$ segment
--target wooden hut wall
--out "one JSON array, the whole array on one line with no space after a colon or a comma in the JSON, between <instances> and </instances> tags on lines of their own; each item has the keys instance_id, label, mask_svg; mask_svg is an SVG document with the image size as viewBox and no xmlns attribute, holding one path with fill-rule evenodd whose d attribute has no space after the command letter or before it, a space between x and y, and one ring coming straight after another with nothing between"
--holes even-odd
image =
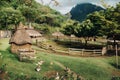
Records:
<instances>
[{"instance_id":1,"label":"wooden hut wall","mask_svg":"<svg viewBox=\"0 0 120 80\"><path fill-rule=\"evenodd\" d=\"M11 45L11 52L14 53L18 53L19 48L20 49L31 50L31 44L18 45L13 43Z\"/></svg>"}]
</instances>

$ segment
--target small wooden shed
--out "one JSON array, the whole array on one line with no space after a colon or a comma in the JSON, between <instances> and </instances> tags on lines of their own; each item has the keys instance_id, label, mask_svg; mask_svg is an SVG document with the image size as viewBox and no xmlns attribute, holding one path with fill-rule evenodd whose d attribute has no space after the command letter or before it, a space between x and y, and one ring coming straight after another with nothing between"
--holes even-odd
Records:
<instances>
[{"instance_id":1,"label":"small wooden shed","mask_svg":"<svg viewBox=\"0 0 120 80\"><path fill-rule=\"evenodd\" d=\"M14 53L18 53L20 49L21 51L21 49L27 51L31 51L32 50L31 45L32 47L32 41L30 37L27 33L25 29L24 29L22 24L20 24L16 31L11 38L9 42L11 45L11 52Z\"/></svg>"}]
</instances>

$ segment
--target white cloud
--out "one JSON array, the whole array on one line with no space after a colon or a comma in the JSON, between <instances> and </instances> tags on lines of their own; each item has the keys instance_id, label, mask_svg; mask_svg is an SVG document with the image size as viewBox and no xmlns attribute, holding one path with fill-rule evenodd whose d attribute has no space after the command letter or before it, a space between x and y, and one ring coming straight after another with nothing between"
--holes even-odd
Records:
<instances>
[{"instance_id":1,"label":"white cloud","mask_svg":"<svg viewBox=\"0 0 120 80\"><path fill-rule=\"evenodd\" d=\"M97 5L101 5L100 2L100 0L56 0L61 4L59 6L55 6L52 4L51 3L50 7L62 13L63 14L64 14L70 11L72 7L74 7L76 4L81 3L86 3L87 2L92 3ZM113 6L117 3L120 2L120 0L104 0L105 2L106 3ZM43 0L44 4L50 4L48 3L52 0ZM35 0L40 3L41 3L41 0Z\"/></svg>"}]
</instances>

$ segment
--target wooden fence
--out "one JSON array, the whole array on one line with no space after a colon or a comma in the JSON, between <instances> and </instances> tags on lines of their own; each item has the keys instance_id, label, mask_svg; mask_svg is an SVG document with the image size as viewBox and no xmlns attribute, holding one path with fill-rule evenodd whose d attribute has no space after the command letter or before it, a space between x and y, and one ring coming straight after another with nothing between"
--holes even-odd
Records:
<instances>
[{"instance_id":1,"label":"wooden fence","mask_svg":"<svg viewBox=\"0 0 120 80\"><path fill-rule=\"evenodd\" d=\"M85 52L96 54L99 53L97 54L102 54L103 50L102 52L102 49L96 49L92 50L88 49L81 49L73 48L69 48L69 53L74 52L78 52L82 54L83 56Z\"/></svg>"},{"instance_id":2,"label":"wooden fence","mask_svg":"<svg viewBox=\"0 0 120 80\"><path fill-rule=\"evenodd\" d=\"M54 37L49 37L50 40L54 40L63 41L76 42L81 42L82 44L82 39L77 37L73 38L69 37L56 37L58 38Z\"/></svg>"}]
</instances>

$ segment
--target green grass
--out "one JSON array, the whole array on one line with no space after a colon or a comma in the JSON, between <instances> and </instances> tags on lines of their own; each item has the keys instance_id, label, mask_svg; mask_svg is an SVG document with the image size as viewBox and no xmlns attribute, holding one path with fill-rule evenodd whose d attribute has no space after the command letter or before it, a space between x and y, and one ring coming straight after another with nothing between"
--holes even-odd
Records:
<instances>
[{"instance_id":1,"label":"green grass","mask_svg":"<svg viewBox=\"0 0 120 80\"><path fill-rule=\"evenodd\" d=\"M29 77L39 77L37 78L43 77L46 72L51 71L59 71L57 72L64 70L63 67L68 67L73 71L82 76L87 80L110 80L112 76L112 71L114 70L118 70L119 72L119 69L117 69L111 64L115 64L115 57L107 57L103 58L99 57L74 57L58 55L52 54L41 52L37 52L36 57L37 55L37 59L33 62L29 63L30 62L20 62L16 56L17 55L13 55L15 54L10 53L10 48L8 43L9 39L4 39L0 40L0 53L2 53L3 57L3 63L6 64L6 70L9 72L11 72L17 75L25 75ZM40 72L36 72L35 70L36 64L39 60L41 60L45 61L41 67L42 70ZM35 49L39 50L39 48L37 47L32 47ZM53 65L50 64L52 61ZM119 60L120 62L120 57Z\"/></svg>"},{"instance_id":2,"label":"green grass","mask_svg":"<svg viewBox=\"0 0 120 80\"><path fill-rule=\"evenodd\" d=\"M9 38L1 38L0 41L0 50L6 50L8 48L9 44L8 45L9 41Z\"/></svg>"},{"instance_id":3,"label":"green grass","mask_svg":"<svg viewBox=\"0 0 120 80\"><path fill-rule=\"evenodd\" d=\"M71 70L79 74L85 78L89 80L91 79L94 80L109 80L111 77L111 73L110 75L111 71L106 67L108 67L112 68L110 65L104 62L104 59L100 60L99 60L96 58L77 58L64 56L63 58L63 56L53 55L49 55L49 57L52 56L50 57L54 57L54 61L55 61L59 62L65 66L69 67ZM102 63L102 65L99 64ZM46 56L45 58L47 58Z\"/></svg>"}]
</instances>

